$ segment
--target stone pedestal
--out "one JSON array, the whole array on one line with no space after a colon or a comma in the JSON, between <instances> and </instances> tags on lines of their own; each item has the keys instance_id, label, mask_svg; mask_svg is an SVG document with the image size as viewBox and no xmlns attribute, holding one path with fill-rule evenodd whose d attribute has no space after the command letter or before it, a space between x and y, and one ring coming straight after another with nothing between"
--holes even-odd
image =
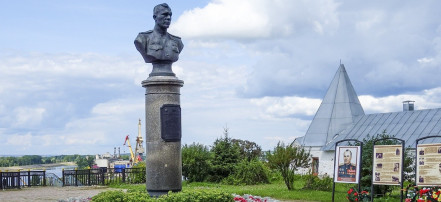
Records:
<instances>
[{"instance_id":1,"label":"stone pedestal","mask_svg":"<svg viewBox=\"0 0 441 202\"><path fill-rule=\"evenodd\" d=\"M182 187L182 169L181 146L181 123L180 100L180 90L184 82L173 76L151 76L143 81L142 85L146 90L145 99L146 117L146 188L151 197L166 194L170 191L181 191Z\"/></svg>"}]
</instances>

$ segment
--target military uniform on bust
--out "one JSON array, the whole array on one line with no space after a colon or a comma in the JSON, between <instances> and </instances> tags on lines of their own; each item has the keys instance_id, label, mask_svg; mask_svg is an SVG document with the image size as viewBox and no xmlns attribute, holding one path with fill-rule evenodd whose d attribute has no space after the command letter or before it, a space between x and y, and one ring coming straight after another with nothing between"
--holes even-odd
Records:
<instances>
[{"instance_id":1,"label":"military uniform on bust","mask_svg":"<svg viewBox=\"0 0 441 202\"><path fill-rule=\"evenodd\" d=\"M171 64L179 59L179 54L183 48L183 44L180 37L175 36L171 34L167 33L163 36L160 36L152 30L145 32L140 32L135 40L135 45L138 51L140 52L146 63L153 63L153 69L152 74L160 72L164 75L165 71L161 71L155 69L156 64L159 64L161 66L165 66L162 64L169 64L171 68Z\"/></svg>"},{"instance_id":2,"label":"military uniform on bust","mask_svg":"<svg viewBox=\"0 0 441 202\"><path fill-rule=\"evenodd\" d=\"M180 37L168 33L164 36L156 36L160 34L153 33L153 29L149 31L145 32L140 32L135 40L135 45L137 49L143 57L146 63L154 63L159 61L163 61L176 62L179 58L179 54L183 48L183 44Z\"/></svg>"}]
</instances>

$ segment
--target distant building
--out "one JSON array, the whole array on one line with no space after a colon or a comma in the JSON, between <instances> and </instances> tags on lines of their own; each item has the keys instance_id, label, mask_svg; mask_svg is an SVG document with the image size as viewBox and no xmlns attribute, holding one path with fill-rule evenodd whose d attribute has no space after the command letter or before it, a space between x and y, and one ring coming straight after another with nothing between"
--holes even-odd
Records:
<instances>
[{"instance_id":1,"label":"distant building","mask_svg":"<svg viewBox=\"0 0 441 202\"><path fill-rule=\"evenodd\" d=\"M310 125L305 135L295 140L295 144L303 146L311 151L313 164L312 172L321 175L327 174L333 177L334 156L335 142L345 139L352 139L363 140L368 134L370 136L379 134L386 130L387 134L391 135L406 141L406 147L415 147L415 140L421 137L440 134L441 130L441 109L414 110L414 101L403 101L403 111L399 112L368 114L365 114L343 64L341 64L330 85L325 96ZM441 142L441 140L427 139L419 143L427 143L432 141Z\"/></svg>"}]
</instances>

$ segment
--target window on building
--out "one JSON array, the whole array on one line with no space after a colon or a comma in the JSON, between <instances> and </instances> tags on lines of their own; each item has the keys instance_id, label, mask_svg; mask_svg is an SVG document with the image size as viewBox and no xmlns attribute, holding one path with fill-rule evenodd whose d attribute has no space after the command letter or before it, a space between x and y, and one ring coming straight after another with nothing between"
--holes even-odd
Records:
<instances>
[{"instance_id":1,"label":"window on building","mask_svg":"<svg viewBox=\"0 0 441 202\"><path fill-rule=\"evenodd\" d=\"M319 163L319 158L317 157L313 157L312 160L312 171L313 175L318 175Z\"/></svg>"}]
</instances>

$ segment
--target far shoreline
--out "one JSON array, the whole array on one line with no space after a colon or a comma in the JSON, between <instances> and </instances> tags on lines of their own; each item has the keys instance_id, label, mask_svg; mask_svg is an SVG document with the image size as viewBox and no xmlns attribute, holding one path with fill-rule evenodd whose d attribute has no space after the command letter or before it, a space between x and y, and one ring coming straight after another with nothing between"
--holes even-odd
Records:
<instances>
[{"instance_id":1,"label":"far shoreline","mask_svg":"<svg viewBox=\"0 0 441 202\"><path fill-rule=\"evenodd\" d=\"M25 165L21 166L4 167L0 167L0 171L4 171L2 172L9 171L28 170L44 170L48 168L63 166L76 166L76 163L72 162L62 162L60 163L42 164Z\"/></svg>"}]
</instances>

